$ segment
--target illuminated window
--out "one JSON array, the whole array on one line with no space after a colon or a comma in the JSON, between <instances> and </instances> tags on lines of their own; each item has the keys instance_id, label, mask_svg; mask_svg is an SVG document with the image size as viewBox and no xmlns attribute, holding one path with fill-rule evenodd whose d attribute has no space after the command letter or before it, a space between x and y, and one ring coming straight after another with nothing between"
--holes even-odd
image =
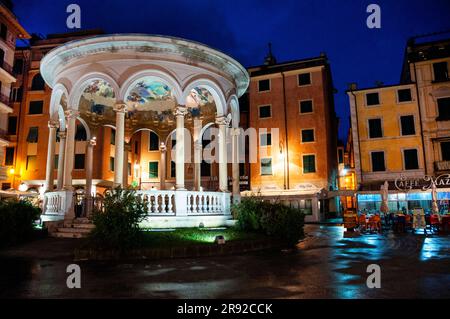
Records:
<instances>
[{"instance_id":1,"label":"illuminated window","mask_svg":"<svg viewBox=\"0 0 450 319\"><path fill-rule=\"evenodd\" d=\"M149 162L149 178L158 178L159 174L158 175L159 163L158 161L151 161L153 162Z\"/></svg>"},{"instance_id":2,"label":"illuminated window","mask_svg":"<svg viewBox=\"0 0 450 319\"><path fill-rule=\"evenodd\" d=\"M266 79L258 81L258 91L261 92L270 91L270 79Z\"/></svg>"},{"instance_id":3,"label":"illuminated window","mask_svg":"<svg viewBox=\"0 0 450 319\"><path fill-rule=\"evenodd\" d=\"M316 172L315 159L315 155L303 155L303 173L312 173Z\"/></svg>"},{"instance_id":4,"label":"illuminated window","mask_svg":"<svg viewBox=\"0 0 450 319\"><path fill-rule=\"evenodd\" d=\"M261 158L261 164L260 162L261 168L261 175L272 175L272 159L270 158Z\"/></svg>"}]
</instances>

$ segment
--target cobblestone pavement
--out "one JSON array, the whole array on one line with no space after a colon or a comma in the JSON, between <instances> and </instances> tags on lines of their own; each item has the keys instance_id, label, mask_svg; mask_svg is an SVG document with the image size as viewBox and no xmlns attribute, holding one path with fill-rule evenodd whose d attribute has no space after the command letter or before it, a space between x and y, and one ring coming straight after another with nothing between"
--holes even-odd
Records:
<instances>
[{"instance_id":1,"label":"cobblestone pavement","mask_svg":"<svg viewBox=\"0 0 450 319\"><path fill-rule=\"evenodd\" d=\"M0 253L0 297L7 298L208 298L450 298L450 236L411 234L397 235L391 233L364 235L354 238L344 238L343 227L335 226L306 225L307 236L294 252L269 252L211 258L185 259L131 263L100 263L86 262L80 263L82 274L82 289L67 289L66 284L66 266L71 263L70 252L77 243L71 240L46 239ZM378 264L381 268L381 289L370 289L366 287L367 269L368 264Z\"/></svg>"}]
</instances>

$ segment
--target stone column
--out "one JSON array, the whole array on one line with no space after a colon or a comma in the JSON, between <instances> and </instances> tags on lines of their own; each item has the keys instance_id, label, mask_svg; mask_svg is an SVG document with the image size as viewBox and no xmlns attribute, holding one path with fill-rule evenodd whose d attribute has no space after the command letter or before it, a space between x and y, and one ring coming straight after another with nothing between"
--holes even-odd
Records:
<instances>
[{"instance_id":1,"label":"stone column","mask_svg":"<svg viewBox=\"0 0 450 319\"><path fill-rule=\"evenodd\" d=\"M159 175L160 181L160 190L165 190L166 170L166 158L167 148L164 142L161 142L160 145L160 165L159 163L160 169L160 177Z\"/></svg>"},{"instance_id":2,"label":"stone column","mask_svg":"<svg viewBox=\"0 0 450 319\"><path fill-rule=\"evenodd\" d=\"M184 131L184 117L187 113L187 108L182 105L178 105L175 110L176 122L176 161L175 159L176 165L176 190L185 190L184 175L185 158Z\"/></svg>"},{"instance_id":3,"label":"stone column","mask_svg":"<svg viewBox=\"0 0 450 319\"><path fill-rule=\"evenodd\" d=\"M45 192L49 192L53 191L54 187L54 160L56 141L56 133L58 126L58 121L51 120L48 122L49 132L48 149L47 158L46 173L46 177Z\"/></svg>"},{"instance_id":4,"label":"stone column","mask_svg":"<svg viewBox=\"0 0 450 319\"><path fill-rule=\"evenodd\" d=\"M115 187L119 186L123 186L123 176L124 154L124 139L125 121L126 103L120 102L115 104L114 109L116 113L116 121L115 144L114 172L114 185Z\"/></svg>"},{"instance_id":5,"label":"stone column","mask_svg":"<svg viewBox=\"0 0 450 319\"><path fill-rule=\"evenodd\" d=\"M229 120L224 116L220 117L216 118L216 123L219 127L218 145L219 151L219 190L223 192L228 192L227 181L227 128L229 124Z\"/></svg>"},{"instance_id":6,"label":"stone column","mask_svg":"<svg viewBox=\"0 0 450 319\"><path fill-rule=\"evenodd\" d=\"M65 150L64 169L64 184L63 188L70 191L73 189L72 184L72 173L74 162L75 139L76 125L76 119L79 114L79 112L75 110L68 110L65 111L67 131Z\"/></svg>"},{"instance_id":7,"label":"stone column","mask_svg":"<svg viewBox=\"0 0 450 319\"><path fill-rule=\"evenodd\" d=\"M194 142L194 190L199 191L200 191L201 185L201 172L202 152L203 148L202 146L202 142L198 140Z\"/></svg>"},{"instance_id":8,"label":"stone column","mask_svg":"<svg viewBox=\"0 0 450 319\"><path fill-rule=\"evenodd\" d=\"M240 129L238 128L233 128L232 131L233 132L232 139L232 151L233 155L232 168L232 188L233 202L240 202L240 185L239 158L240 160L239 151L239 141Z\"/></svg>"},{"instance_id":9,"label":"stone column","mask_svg":"<svg viewBox=\"0 0 450 319\"><path fill-rule=\"evenodd\" d=\"M59 145L58 163L57 182L57 189L60 190L63 188L64 176L64 169L65 157L66 137L66 131L60 131L58 135L60 140Z\"/></svg>"},{"instance_id":10,"label":"stone column","mask_svg":"<svg viewBox=\"0 0 450 319\"><path fill-rule=\"evenodd\" d=\"M93 160L93 151L94 147L96 144L96 140L97 139L93 138L92 139L88 141L86 149L86 182L85 193L87 198L91 197L92 190Z\"/></svg>"}]
</instances>

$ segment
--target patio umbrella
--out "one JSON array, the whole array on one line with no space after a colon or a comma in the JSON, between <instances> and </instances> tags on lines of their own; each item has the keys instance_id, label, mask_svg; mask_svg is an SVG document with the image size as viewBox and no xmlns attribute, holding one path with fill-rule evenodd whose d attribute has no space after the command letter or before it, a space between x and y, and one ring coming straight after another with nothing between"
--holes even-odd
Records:
<instances>
[{"instance_id":1,"label":"patio umbrella","mask_svg":"<svg viewBox=\"0 0 450 319\"><path fill-rule=\"evenodd\" d=\"M388 183L386 180L383 185L380 188L382 199L382 203L380 209L384 214L387 214L389 212L388 201Z\"/></svg>"},{"instance_id":2,"label":"patio umbrella","mask_svg":"<svg viewBox=\"0 0 450 319\"><path fill-rule=\"evenodd\" d=\"M431 206L432 213L437 214L439 213L439 210L437 202L437 189L435 183L432 183L432 188L431 186L432 192L432 208Z\"/></svg>"}]
</instances>

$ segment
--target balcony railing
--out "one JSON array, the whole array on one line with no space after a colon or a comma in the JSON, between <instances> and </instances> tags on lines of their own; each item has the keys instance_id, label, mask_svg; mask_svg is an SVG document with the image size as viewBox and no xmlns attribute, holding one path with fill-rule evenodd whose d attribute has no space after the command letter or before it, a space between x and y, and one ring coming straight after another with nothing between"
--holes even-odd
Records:
<instances>
[{"instance_id":1,"label":"balcony railing","mask_svg":"<svg viewBox=\"0 0 450 319\"><path fill-rule=\"evenodd\" d=\"M0 102L8 106L10 106L10 100L9 96L7 96L3 94L0 93Z\"/></svg>"},{"instance_id":2,"label":"balcony railing","mask_svg":"<svg viewBox=\"0 0 450 319\"><path fill-rule=\"evenodd\" d=\"M450 161L437 161L439 162L435 162L435 170L438 171L450 171Z\"/></svg>"},{"instance_id":3,"label":"balcony railing","mask_svg":"<svg viewBox=\"0 0 450 319\"><path fill-rule=\"evenodd\" d=\"M13 69L13 67L5 61L0 61L0 67L6 71L11 75L14 76Z\"/></svg>"}]
</instances>

